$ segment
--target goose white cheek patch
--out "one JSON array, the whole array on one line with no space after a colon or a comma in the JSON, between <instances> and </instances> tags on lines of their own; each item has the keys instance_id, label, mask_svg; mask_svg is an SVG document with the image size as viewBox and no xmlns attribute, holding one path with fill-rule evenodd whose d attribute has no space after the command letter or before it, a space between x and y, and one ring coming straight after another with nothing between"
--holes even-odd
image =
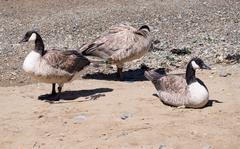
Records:
<instances>
[{"instance_id":1,"label":"goose white cheek patch","mask_svg":"<svg viewBox=\"0 0 240 149\"><path fill-rule=\"evenodd\" d=\"M32 33L31 38L30 36L29 41L35 41L37 36L36 33Z\"/></svg>"},{"instance_id":2,"label":"goose white cheek patch","mask_svg":"<svg viewBox=\"0 0 240 149\"><path fill-rule=\"evenodd\" d=\"M197 65L195 61L192 61L191 64L194 69L199 69L200 68L199 65Z\"/></svg>"}]
</instances>

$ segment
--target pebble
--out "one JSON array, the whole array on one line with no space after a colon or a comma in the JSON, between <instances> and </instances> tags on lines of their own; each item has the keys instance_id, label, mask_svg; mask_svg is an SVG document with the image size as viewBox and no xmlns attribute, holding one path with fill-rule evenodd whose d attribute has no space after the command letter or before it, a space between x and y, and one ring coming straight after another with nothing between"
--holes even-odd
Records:
<instances>
[{"instance_id":1,"label":"pebble","mask_svg":"<svg viewBox=\"0 0 240 149\"><path fill-rule=\"evenodd\" d=\"M153 41L153 44L159 44L160 42L161 41L157 39Z\"/></svg>"},{"instance_id":2,"label":"pebble","mask_svg":"<svg viewBox=\"0 0 240 149\"><path fill-rule=\"evenodd\" d=\"M127 118L132 117L132 114L127 112L125 112L121 114L121 119L124 120L129 119Z\"/></svg>"},{"instance_id":3,"label":"pebble","mask_svg":"<svg viewBox=\"0 0 240 149\"><path fill-rule=\"evenodd\" d=\"M73 118L74 124L78 124L81 123L87 119L88 118L84 115L80 115L78 116L77 116Z\"/></svg>"},{"instance_id":4,"label":"pebble","mask_svg":"<svg viewBox=\"0 0 240 149\"><path fill-rule=\"evenodd\" d=\"M219 73L219 76L222 77L226 77L231 75L231 73L222 71L222 72Z\"/></svg>"},{"instance_id":5,"label":"pebble","mask_svg":"<svg viewBox=\"0 0 240 149\"><path fill-rule=\"evenodd\" d=\"M229 54L224 58L227 60L233 62L239 62L240 58L240 54L239 53L235 53L233 54Z\"/></svg>"},{"instance_id":6,"label":"pebble","mask_svg":"<svg viewBox=\"0 0 240 149\"><path fill-rule=\"evenodd\" d=\"M174 48L176 49L172 49L171 51L173 54L182 55L191 54L191 52L188 48L184 48L180 49Z\"/></svg>"},{"instance_id":7,"label":"pebble","mask_svg":"<svg viewBox=\"0 0 240 149\"><path fill-rule=\"evenodd\" d=\"M44 115L39 115L38 117L39 119L44 117Z\"/></svg>"},{"instance_id":8,"label":"pebble","mask_svg":"<svg viewBox=\"0 0 240 149\"><path fill-rule=\"evenodd\" d=\"M160 144L159 149L166 149L166 145L164 144Z\"/></svg>"},{"instance_id":9,"label":"pebble","mask_svg":"<svg viewBox=\"0 0 240 149\"><path fill-rule=\"evenodd\" d=\"M208 145L203 145L205 146L201 149L213 149L213 147L212 146L207 144Z\"/></svg>"}]
</instances>

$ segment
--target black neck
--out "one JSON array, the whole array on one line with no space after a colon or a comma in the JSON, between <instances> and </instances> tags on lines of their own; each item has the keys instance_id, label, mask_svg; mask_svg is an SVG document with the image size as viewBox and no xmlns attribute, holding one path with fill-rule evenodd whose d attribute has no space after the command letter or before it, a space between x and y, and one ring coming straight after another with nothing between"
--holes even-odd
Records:
<instances>
[{"instance_id":1,"label":"black neck","mask_svg":"<svg viewBox=\"0 0 240 149\"><path fill-rule=\"evenodd\" d=\"M43 56L44 52L44 44L42 38L41 39L40 35L37 34L37 36L35 42L35 49L34 50Z\"/></svg>"},{"instance_id":2,"label":"black neck","mask_svg":"<svg viewBox=\"0 0 240 149\"><path fill-rule=\"evenodd\" d=\"M186 74L186 81L189 86L191 83L192 83L197 81L195 75L195 70L193 68L191 64L191 62L187 65Z\"/></svg>"}]
</instances>

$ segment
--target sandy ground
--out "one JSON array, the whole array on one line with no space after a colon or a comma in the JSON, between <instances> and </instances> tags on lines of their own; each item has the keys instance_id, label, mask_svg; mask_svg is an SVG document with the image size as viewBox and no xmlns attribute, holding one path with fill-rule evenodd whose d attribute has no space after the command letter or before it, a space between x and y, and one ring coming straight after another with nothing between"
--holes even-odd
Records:
<instances>
[{"instance_id":1,"label":"sandy ground","mask_svg":"<svg viewBox=\"0 0 240 149\"><path fill-rule=\"evenodd\" d=\"M149 81L122 82L102 80L90 79L77 80L64 86L64 92L60 101L51 103L37 99L39 96L50 92L51 86L47 84L34 84L25 86L7 87L0 87L0 135L0 149L27 149L34 148L48 149L53 148L64 149L68 148L97 149L137 149L141 148L148 149L177 149L181 148L188 149L208 149L212 148L219 149L234 149L239 148L240 142L240 105L239 92L240 86L239 81L240 75L239 66L231 66L223 67L210 71L200 71L197 76L202 79L208 87L210 94L210 100L216 100L220 103L212 102L212 105L202 109L179 109L163 105L157 97L153 96L155 89ZM219 77L218 71L226 70L233 75L224 77Z\"/></svg>"}]
</instances>

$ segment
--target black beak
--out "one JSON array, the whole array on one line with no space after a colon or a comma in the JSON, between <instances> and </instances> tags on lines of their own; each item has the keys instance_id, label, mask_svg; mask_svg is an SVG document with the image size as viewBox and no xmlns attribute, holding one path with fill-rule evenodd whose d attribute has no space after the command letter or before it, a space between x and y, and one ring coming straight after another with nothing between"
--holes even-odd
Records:
<instances>
[{"instance_id":1,"label":"black beak","mask_svg":"<svg viewBox=\"0 0 240 149\"><path fill-rule=\"evenodd\" d=\"M24 42L28 42L27 41L24 37L20 42L19 40L19 44Z\"/></svg>"},{"instance_id":2,"label":"black beak","mask_svg":"<svg viewBox=\"0 0 240 149\"><path fill-rule=\"evenodd\" d=\"M202 66L202 70L203 69L211 70L211 68L205 64L203 64Z\"/></svg>"}]
</instances>

